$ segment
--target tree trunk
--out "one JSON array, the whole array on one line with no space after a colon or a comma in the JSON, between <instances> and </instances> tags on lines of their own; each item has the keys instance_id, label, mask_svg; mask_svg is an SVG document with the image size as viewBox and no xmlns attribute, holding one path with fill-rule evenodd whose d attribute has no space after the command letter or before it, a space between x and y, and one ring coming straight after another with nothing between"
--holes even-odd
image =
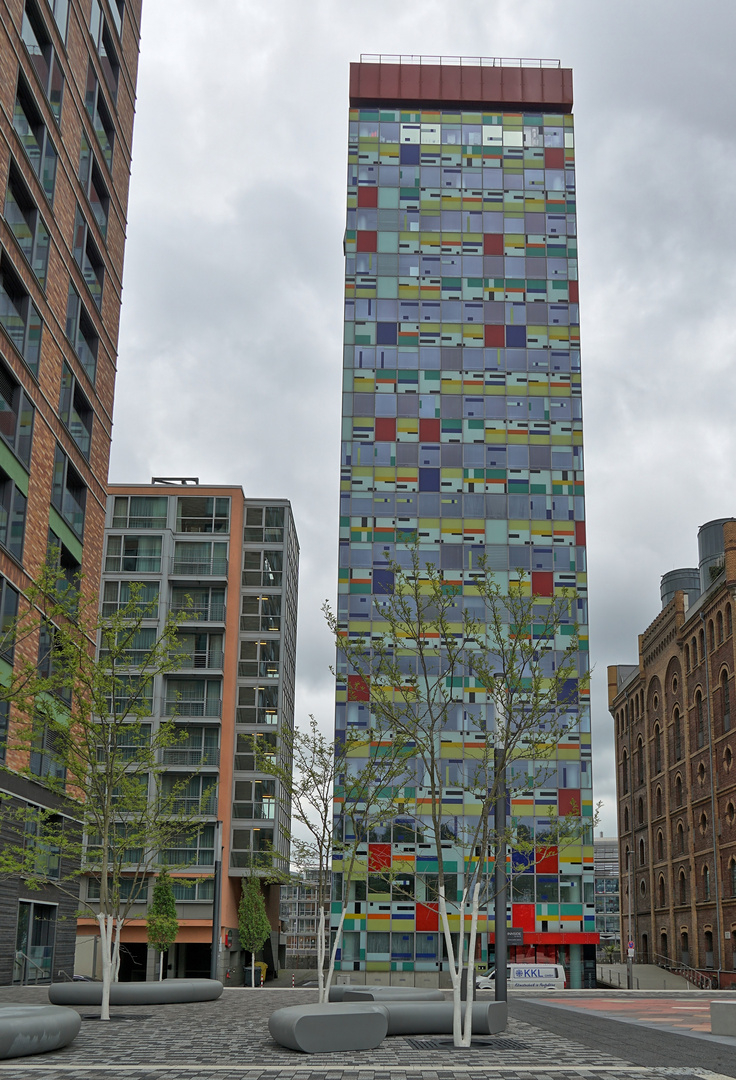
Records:
<instances>
[{"instance_id":1,"label":"tree trunk","mask_svg":"<svg viewBox=\"0 0 736 1080\"><path fill-rule=\"evenodd\" d=\"M100 911L97 916L100 929L102 970L102 994L100 1019L109 1021L110 1017L109 1007L110 989L112 981L112 957L111 959L113 917L105 915Z\"/></svg>"},{"instance_id":2,"label":"tree trunk","mask_svg":"<svg viewBox=\"0 0 736 1080\"><path fill-rule=\"evenodd\" d=\"M255 988L255 953L251 951L251 988Z\"/></svg>"},{"instance_id":3,"label":"tree trunk","mask_svg":"<svg viewBox=\"0 0 736 1080\"><path fill-rule=\"evenodd\" d=\"M328 1002L329 996L329 992L334 972L336 953L341 937L347 908L343 907L341 913L339 922L334 942L331 950L329 967L324 989L324 995L323 1000Z\"/></svg>"},{"instance_id":4,"label":"tree trunk","mask_svg":"<svg viewBox=\"0 0 736 1080\"><path fill-rule=\"evenodd\" d=\"M319 913L317 935L317 957L318 979L319 994L318 999L319 1003L323 1003L326 999L325 994L324 964L325 954L324 942L325 920L324 906L321 903Z\"/></svg>"},{"instance_id":5,"label":"tree trunk","mask_svg":"<svg viewBox=\"0 0 736 1080\"><path fill-rule=\"evenodd\" d=\"M115 930L113 944L112 967L112 981L117 983L119 979L120 959L120 945L121 933L124 923L124 919L115 919Z\"/></svg>"},{"instance_id":6,"label":"tree trunk","mask_svg":"<svg viewBox=\"0 0 736 1080\"><path fill-rule=\"evenodd\" d=\"M163 981L163 968L164 954L163 950L160 951L159 972L159 981Z\"/></svg>"},{"instance_id":7,"label":"tree trunk","mask_svg":"<svg viewBox=\"0 0 736 1080\"><path fill-rule=\"evenodd\" d=\"M472 1018L474 991L475 950L479 909L479 883L475 883L473 893L467 965L466 970L466 994L465 1011L461 1046L470 1047L472 1038Z\"/></svg>"},{"instance_id":8,"label":"tree trunk","mask_svg":"<svg viewBox=\"0 0 736 1080\"><path fill-rule=\"evenodd\" d=\"M464 910L467 891L463 890L461 908L461 929L459 935L457 964L449 925L444 885L439 889L439 908L447 949L453 993L453 1045L462 1046L462 1021L461 980L463 964L462 958L464 939Z\"/></svg>"}]
</instances>

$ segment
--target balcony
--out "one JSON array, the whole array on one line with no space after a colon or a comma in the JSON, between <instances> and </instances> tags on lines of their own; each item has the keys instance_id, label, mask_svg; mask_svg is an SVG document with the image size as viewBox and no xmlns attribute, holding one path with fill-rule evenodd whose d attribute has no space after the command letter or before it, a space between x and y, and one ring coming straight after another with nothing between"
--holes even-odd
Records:
<instances>
[{"instance_id":1,"label":"balcony","mask_svg":"<svg viewBox=\"0 0 736 1080\"><path fill-rule=\"evenodd\" d=\"M238 676L242 678L279 679L280 667L279 661L263 661L259 662L249 661L240 661L238 665Z\"/></svg>"},{"instance_id":2,"label":"balcony","mask_svg":"<svg viewBox=\"0 0 736 1080\"><path fill-rule=\"evenodd\" d=\"M171 575L183 576L196 579L204 577L227 577L227 559L217 557L208 560L174 557L171 561Z\"/></svg>"},{"instance_id":3,"label":"balcony","mask_svg":"<svg viewBox=\"0 0 736 1080\"><path fill-rule=\"evenodd\" d=\"M223 603L212 603L208 605L202 605L194 604L190 606L179 602L173 602L170 609L171 614L180 618L183 624L192 621L197 623L208 622L224 623L226 609Z\"/></svg>"},{"instance_id":4,"label":"balcony","mask_svg":"<svg viewBox=\"0 0 736 1080\"><path fill-rule=\"evenodd\" d=\"M190 814L198 814L204 816L214 816L217 812L217 796L214 794L201 797L196 796L190 797L183 796L172 799L167 809L173 813Z\"/></svg>"},{"instance_id":5,"label":"balcony","mask_svg":"<svg viewBox=\"0 0 736 1080\"><path fill-rule=\"evenodd\" d=\"M198 700L164 699L163 704L163 712L164 716L198 717L204 716L213 717L220 717L222 710L222 700Z\"/></svg>"},{"instance_id":6,"label":"balcony","mask_svg":"<svg viewBox=\"0 0 736 1080\"><path fill-rule=\"evenodd\" d=\"M219 748L180 748L173 747L162 750L162 764L174 766L219 766L220 754Z\"/></svg>"},{"instance_id":7,"label":"balcony","mask_svg":"<svg viewBox=\"0 0 736 1080\"><path fill-rule=\"evenodd\" d=\"M197 670L222 670L223 664L223 655L221 649L213 650L185 652L178 650L172 650L169 654L170 659L176 659L180 660L178 671Z\"/></svg>"}]
</instances>

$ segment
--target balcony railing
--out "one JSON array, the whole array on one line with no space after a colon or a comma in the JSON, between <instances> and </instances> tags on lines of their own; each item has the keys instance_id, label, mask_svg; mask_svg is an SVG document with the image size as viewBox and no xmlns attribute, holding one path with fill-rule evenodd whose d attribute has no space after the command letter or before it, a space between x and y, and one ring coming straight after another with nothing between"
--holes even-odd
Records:
<instances>
[{"instance_id":1,"label":"balcony railing","mask_svg":"<svg viewBox=\"0 0 736 1080\"><path fill-rule=\"evenodd\" d=\"M178 616L182 617L182 622L194 621L199 622L225 622L225 605L221 603L213 603L209 605L196 605L189 606L180 602L174 601L171 606L171 613Z\"/></svg>"},{"instance_id":2,"label":"balcony railing","mask_svg":"<svg viewBox=\"0 0 736 1080\"><path fill-rule=\"evenodd\" d=\"M217 796L196 797L177 797L172 800L168 808L174 813L199 814L206 816L212 816L216 814L217 810Z\"/></svg>"},{"instance_id":3,"label":"balcony railing","mask_svg":"<svg viewBox=\"0 0 736 1080\"><path fill-rule=\"evenodd\" d=\"M173 557L172 562L172 574L197 578L209 576L227 577L227 560L219 558L204 560L189 558Z\"/></svg>"},{"instance_id":4,"label":"balcony railing","mask_svg":"<svg viewBox=\"0 0 736 1080\"><path fill-rule=\"evenodd\" d=\"M177 659L180 661L179 670L194 669L222 669L223 665L223 657L221 649L216 652L212 650L187 652L180 650L173 650L169 652L170 659Z\"/></svg>"},{"instance_id":5,"label":"balcony railing","mask_svg":"<svg viewBox=\"0 0 736 1080\"><path fill-rule=\"evenodd\" d=\"M165 748L162 752L162 761L163 765L182 766L219 765L220 757L219 748L173 748Z\"/></svg>"},{"instance_id":6,"label":"balcony railing","mask_svg":"<svg viewBox=\"0 0 736 1080\"><path fill-rule=\"evenodd\" d=\"M220 717L222 709L222 700L197 700L165 699L164 704L164 715L171 716L192 717L205 716Z\"/></svg>"}]
</instances>

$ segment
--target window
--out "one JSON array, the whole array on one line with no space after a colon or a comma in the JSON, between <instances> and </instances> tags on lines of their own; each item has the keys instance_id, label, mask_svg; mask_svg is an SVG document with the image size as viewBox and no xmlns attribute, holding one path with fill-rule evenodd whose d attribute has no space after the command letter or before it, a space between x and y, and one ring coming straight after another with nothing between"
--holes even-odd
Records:
<instances>
[{"instance_id":1,"label":"window","mask_svg":"<svg viewBox=\"0 0 736 1080\"><path fill-rule=\"evenodd\" d=\"M284 507L247 507L246 512L246 524L244 534L245 543L283 543L284 521Z\"/></svg>"},{"instance_id":2,"label":"window","mask_svg":"<svg viewBox=\"0 0 736 1080\"><path fill-rule=\"evenodd\" d=\"M9 708L9 703L4 700L0 702L0 763L5 762L6 753L8 728Z\"/></svg>"},{"instance_id":3,"label":"window","mask_svg":"<svg viewBox=\"0 0 736 1080\"><path fill-rule=\"evenodd\" d=\"M69 5L69 0L48 0L51 9L60 34L63 40L66 41L68 17Z\"/></svg>"},{"instance_id":4,"label":"window","mask_svg":"<svg viewBox=\"0 0 736 1080\"><path fill-rule=\"evenodd\" d=\"M199 774L185 778L178 774L164 774L162 781L162 796L167 802L167 812L213 815L217 813L217 776Z\"/></svg>"},{"instance_id":5,"label":"window","mask_svg":"<svg viewBox=\"0 0 736 1080\"><path fill-rule=\"evenodd\" d=\"M106 617L115 614L119 609L128 606L135 598L135 603L131 605L131 614L135 613L145 618L157 619L159 610L159 582L151 582L113 581L104 583L102 606L102 616Z\"/></svg>"},{"instance_id":6,"label":"window","mask_svg":"<svg viewBox=\"0 0 736 1080\"><path fill-rule=\"evenodd\" d=\"M136 876L124 877L118 877L119 896L121 901L126 901L133 897L133 903L144 903L148 901L148 890L144 882ZM100 899L100 880L90 876L87 880L87 899L95 901ZM108 877L108 888L113 889L113 879ZM125 860L129 862L138 860Z\"/></svg>"},{"instance_id":7,"label":"window","mask_svg":"<svg viewBox=\"0 0 736 1080\"><path fill-rule=\"evenodd\" d=\"M708 625L708 643L711 653L715 647L714 625L712 620L709 620Z\"/></svg>"},{"instance_id":8,"label":"window","mask_svg":"<svg viewBox=\"0 0 736 1080\"><path fill-rule=\"evenodd\" d=\"M14 377L10 369L0 360L0 435L26 468L30 466L32 434L35 410L30 400Z\"/></svg>"},{"instance_id":9,"label":"window","mask_svg":"<svg viewBox=\"0 0 736 1080\"><path fill-rule=\"evenodd\" d=\"M638 803L638 824L641 825L644 823L644 803L642 798L639 798Z\"/></svg>"},{"instance_id":10,"label":"window","mask_svg":"<svg viewBox=\"0 0 736 1080\"><path fill-rule=\"evenodd\" d=\"M0 542L18 561L22 560L25 529L27 499L23 492L17 487L11 477L0 468Z\"/></svg>"},{"instance_id":11,"label":"window","mask_svg":"<svg viewBox=\"0 0 736 1080\"><path fill-rule=\"evenodd\" d=\"M717 637L717 641L719 645L723 642L723 614L719 611L716 617Z\"/></svg>"},{"instance_id":12,"label":"window","mask_svg":"<svg viewBox=\"0 0 736 1080\"><path fill-rule=\"evenodd\" d=\"M54 657L58 657L58 648L56 644L56 628L50 623L42 623L39 632L38 667L39 676L49 682L49 689L60 698L67 706L71 705L72 692L70 687L63 685L63 680L57 677L60 673Z\"/></svg>"},{"instance_id":13,"label":"window","mask_svg":"<svg viewBox=\"0 0 736 1080\"><path fill-rule=\"evenodd\" d=\"M687 903L688 898L687 879L684 871L681 869L679 876L679 891L680 903L683 904Z\"/></svg>"},{"instance_id":14,"label":"window","mask_svg":"<svg viewBox=\"0 0 736 1080\"><path fill-rule=\"evenodd\" d=\"M644 865L646 860L645 859L645 844L643 838L639 842L639 861L640 865Z\"/></svg>"},{"instance_id":15,"label":"window","mask_svg":"<svg viewBox=\"0 0 736 1080\"><path fill-rule=\"evenodd\" d=\"M179 658L181 668L222 668L223 660L223 637L222 633L192 632L180 631L177 636L177 646L172 652L171 656Z\"/></svg>"},{"instance_id":16,"label":"window","mask_svg":"<svg viewBox=\"0 0 736 1080\"><path fill-rule=\"evenodd\" d=\"M656 790L656 813L659 818L663 813L663 804L662 789L659 785Z\"/></svg>"},{"instance_id":17,"label":"window","mask_svg":"<svg viewBox=\"0 0 736 1080\"><path fill-rule=\"evenodd\" d=\"M105 566L106 572L160 573L161 567L161 537L155 536L144 536L126 535L126 536L108 536Z\"/></svg>"},{"instance_id":18,"label":"window","mask_svg":"<svg viewBox=\"0 0 736 1080\"><path fill-rule=\"evenodd\" d=\"M703 888L703 900L709 901L711 897L710 876L709 867L705 865L702 872Z\"/></svg>"},{"instance_id":19,"label":"window","mask_svg":"<svg viewBox=\"0 0 736 1080\"><path fill-rule=\"evenodd\" d=\"M175 543L173 563L173 574L200 576L201 575L226 576L227 572L227 543L207 542L195 543L179 541Z\"/></svg>"},{"instance_id":20,"label":"window","mask_svg":"<svg viewBox=\"0 0 736 1080\"><path fill-rule=\"evenodd\" d=\"M70 280L66 318L66 334L73 347L82 366L91 383L95 383L98 346L98 338L97 333L82 304L78 293Z\"/></svg>"},{"instance_id":21,"label":"window","mask_svg":"<svg viewBox=\"0 0 736 1080\"><path fill-rule=\"evenodd\" d=\"M732 897L736 897L736 859L732 858L729 865L729 871L730 893Z\"/></svg>"},{"instance_id":22,"label":"window","mask_svg":"<svg viewBox=\"0 0 736 1080\"><path fill-rule=\"evenodd\" d=\"M32 96L23 79L19 78L14 108L13 125L25 152L49 202L53 202L57 159L57 154Z\"/></svg>"},{"instance_id":23,"label":"window","mask_svg":"<svg viewBox=\"0 0 736 1080\"><path fill-rule=\"evenodd\" d=\"M60 120L64 82L64 77L56 53L41 15L32 0L26 0L22 23L21 36L57 124Z\"/></svg>"},{"instance_id":24,"label":"window","mask_svg":"<svg viewBox=\"0 0 736 1080\"><path fill-rule=\"evenodd\" d=\"M100 5L99 0L92 0L90 23L90 31L97 50L104 76L113 99L116 100L119 75L119 65L116 53L109 30Z\"/></svg>"},{"instance_id":25,"label":"window","mask_svg":"<svg viewBox=\"0 0 736 1080\"><path fill-rule=\"evenodd\" d=\"M658 860L662 860L664 857L664 839L662 831L660 830L657 835L657 856Z\"/></svg>"},{"instance_id":26,"label":"window","mask_svg":"<svg viewBox=\"0 0 736 1080\"><path fill-rule=\"evenodd\" d=\"M83 131L81 140L79 178L103 238L106 240L109 215L109 195L98 166L84 132Z\"/></svg>"},{"instance_id":27,"label":"window","mask_svg":"<svg viewBox=\"0 0 736 1080\"><path fill-rule=\"evenodd\" d=\"M623 793L627 794L629 790L629 766L627 753L624 749L622 761L622 785Z\"/></svg>"},{"instance_id":28,"label":"window","mask_svg":"<svg viewBox=\"0 0 736 1080\"><path fill-rule=\"evenodd\" d=\"M162 749L162 762L166 765L192 766L209 765L219 765L218 727L214 725L210 726L196 726L188 724L176 727L176 745Z\"/></svg>"},{"instance_id":29,"label":"window","mask_svg":"<svg viewBox=\"0 0 736 1080\"><path fill-rule=\"evenodd\" d=\"M84 457L89 461L93 420L93 410L72 372L65 362L62 366L62 376L59 412L60 417Z\"/></svg>"},{"instance_id":30,"label":"window","mask_svg":"<svg viewBox=\"0 0 736 1080\"><path fill-rule=\"evenodd\" d=\"M153 681L150 674L144 672L138 675L116 675L114 691L114 697L109 697L107 703L108 710L118 716L125 716L135 709L135 720L141 715L151 715L153 700Z\"/></svg>"},{"instance_id":31,"label":"window","mask_svg":"<svg viewBox=\"0 0 736 1080\"><path fill-rule=\"evenodd\" d=\"M196 496L181 497L177 498L177 512L176 531L187 533L229 533L230 497L220 497L216 498Z\"/></svg>"},{"instance_id":32,"label":"window","mask_svg":"<svg viewBox=\"0 0 736 1080\"><path fill-rule=\"evenodd\" d=\"M238 677L251 678L278 679L280 671L280 644L278 640L270 640L254 641L242 641L240 647L240 659L238 665Z\"/></svg>"},{"instance_id":33,"label":"window","mask_svg":"<svg viewBox=\"0 0 736 1080\"><path fill-rule=\"evenodd\" d=\"M691 666L690 661L690 649L689 645L685 645L685 665L686 671L689 671Z\"/></svg>"},{"instance_id":34,"label":"window","mask_svg":"<svg viewBox=\"0 0 736 1080\"><path fill-rule=\"evenodd\" d=\"M679 709L675 707L673 716L674 732L674 756L676 761L682 760L682 740L681 719Z\"/></svg>"},{"instance_id":35,"label":"window","mask_svg":"<svg viewBox=\"0 0 736 1080\"><path fill-rule=\"evenodd\" d=\"M703 703L701 694L699 690L695 695L696 717L696 738L698 748L703 748L705 741Z\"/></svg>"},{"instance_id":36,"label":"window","mask_svg":"<svg viewBox=\"0 0 736 1080\"><path fill-rule=\"evenodd\" d=\"M249 596L243 596L242 601L240 627L241 631L279 632L281 625L281 596L277 595Z\"/></svg>"},{"instance_id":37,"label":"window","mask_svg":"<svg viewBox=\"0 0 736 1080\"><path fill-rule=\"evenodd\" d=\"M247 687L241 686L238 690L238 707L236 711L237 724L278 725L278 686Z\"/></svg>"},{"instance_id":38,"label":"window","mask_svg":"<svg viewBox=\"0 0 736 1080\"><path fill-rule=\"evenodd\" d=\"M654 759L655 773L659 773L662 769L661 736L661 731L658 725L655 727L654 740Z\"/></svg>"},{"instance_id":39,"label":"window","mask_svg":"<svg viewBox=\"0 0 736 1080\"><path fill-rule=\"evenodd\" d=\"M69 598L76 610L79 587L79 579L81 572L81 566L77 559L67 548L53 530L49 529L47 541L47 557L51 564L53 552L56 552L56 563L59 573L57 584L61 591L73 590Z\"/></svg>"},{"instance_id":40,"label":"window","mask_svg":"<svg viewBox=\"0 0 736 1080\"><path fill-rule=\"evenodd\" d=\"M31 196L15 165L11 162L5 200L4 215L7 223L23 253L29 263L41 286L45 288L49 248L49 233Z\"/></svg>"},{"instance_id":41,"label":"window","mask_svg":"<svg viewBox=\"0 0 736 1080\"><path fill-rule=\"evenodd\" d=\"M23 828L24 834L24 846L27 851L33 852L34 866L34 871L40 875L53 879L60 877L60 835L63 829L63 819L56 815L52 815L39 811L38 816L26 818Z\"/></svg>"},{"instance_id":42,"label":"window","mask_svg":"<svg viewBox=\"0 0 736 1080\"><path fill-rule=\"evenodd\" d=\"M637 775L638 785L643 785L645 778L645 768L643 742L640 736L637 742Z\"/></svg>"},{"instance_id":43,"label":"window","mask_svg":"<svg viewBox=\"0 0 736 1080\"><path fill-rule=\"evenodd\" d=\"M239 868L258 867L268 867L272 865L274 860L273 841L273 828L233 828L232 840L231 866Z\"/></svg>"},{"instance_id":44,"label":"window","mask_svg":"<svg viewBox=\"0 0 736 1080\"><path fill-rule=\"evenodd\" d=\"M52 503L67 523L79 537L83 538L87 488L81 478L61 448L57 444L54 460L52 487Z\"/></svg>"},{"instance_id":45,"label":"window","mask_svg":"<svg viewBox=\"0 0 736 1080\"><path fill-rule=\"evenodd\" d=\"M214 894L214 878L208 878L195 880L175 878L172 882L172 891L177 902L184 901L212 901ZM194 857L198 865L212 865L204 861L201 851ZM177 859L172 859L172 863L178 863Z\"/></svg>"},{"instance_id":46,"label":"window","mask_svg":"<svg viewBox=\"0 0 736 1080\"><path fill-rule=\"evenodd\" d=\"M202 621L223 621L225 614L225 589L217 587L212 588L206 587L176 586L172 588L171 605L171 614L181 614L185 616L185 621L193 620Z\"/></svg>"},{"instance_id":47,"label":"window","mask_svg":"<svg viewBox=\"0 0 736 1080\"><path fill-rule=\"evenodd\" d=\"M12 665L14 658L14 645L13 626L18 610L18 593L5 578L0 577L0 657Z\"/></svg>"},{"instance_id":48,"label":"window","mask_svg":"<svg viewBox=\"0 0 736 1080\"><path fill-rule=\"evenodd\" d=\"M731 605L727 603L726 610L726 632L727 636L732 636L732 612Z\"/></svg>"},{"instance_id":49,"label":"window","mask_svg":"<svg viewBox=\"0 0 736 1080\"><path fill-rule=\"evenodd\" d=\"M244 551L244 569L241 583L245 586L256 586L280 588L282 584L283 558L283 549L261 551L248 550Z\"/></svg>"},{"instance_id":50,"label":"window","mask_svg":"<svg viewBox=\"0 0 736 1080\"><path fill-rule=\"evenodd\" d=\"M731 725L730 714L730 697L728 681L728 673L724 671L721 676L722 713L723 721L723 728L724 732L730 730Z\"/></svg>"},{"instance_id":51,"label":"window","mask_svg":"<svg viewBox=\"0 0 736 1080\"><path fill-rule=\"evenodd\" d=\"M677 850L678 854L684 854L686 850L685 834L683 825L680 821L677 826Z\"/></svg>"},{"instance_id":52,"label":"window","mask_svg":"<svg viewBox=\"0 0 736 1080\"><path fill-rule=\"evenodd\" d=\"M683 788L681 776L678 774L675 781L675 806L682 806L683 800Z\"/></svg>"},{"instance_id":53,"label":"window","mask_svg":"<svg viewBox=\"0 0 736 1080\"><path fill-rule=\"evenodd\" d=\"M168 678L166 684L165 715L170 716L175 715L183 717L196 716L220 716L222 691L220 679Z\"/></svg>"},{"instance_id":54,"label":"window","mask_svg":"<svg viewBox=\"0 0 736 1080\"><path fill-rule=\"evenodd\" d=\"M112 169L112 159L115 133L111 117L103 96L92 62L89 61L85 97L85 105L96 134L104 160L109 171Z\"/></svg>"},{"instance_id":55,"label":"window","mask_svg":"<svg viewBox=\"0 0 736 1080\"><path fill-rule=\"evenodd\" d=\"M104 279L104 264L92 237L81 207L77 205L74 228L73 249L74 258L80 269L95 304L100 311L102 306L102 295Z\"/></svg>"},{"instance_id":56,"label":"window","mask_svg":"<svg viewBox=\"0 0 736 1080\"><path fill-rule=\"evenodd\" d=\"M127 631L120 631L116 636L116 662L118 666L146 668L150 664L151 652L155 649L157 633L155 628L139 627L131 632ZM100 659L105 659L109 665L111 634L106 637L103 631L102 644L100 651Z\"/></svg>"},{"instance_id":57,"label":"window","mask_svg":"<svg viewBox=\"0 0 736 1080\"><path fill-rule=\"evenodd\" d=\"M57 732L50 730L48 724L40 720L34 722L30 758L30 771L34 776L63 781L66 775L66 770L64 762L63 746Z\"/></svg>"},{"instance_id":58,"label":"window","mask_svg":"<svg viewBox=\"0 0 736 1080\"><path fill-rule=\"evenodd\" d=\"M658 901L660 907L664 907L666 902L666 894L664 877L660 875L658 883Z\"/></svg>"},{"instance_id":59,"label":"window","mask_svg":"<svg viewBox=\"0 0 736 1080\"><path fill-rule=\"evenodd\" d=\"M167 528L168 496L125 496L114 498L112 528L160 529Z\"/></svg>"},{"instance_id":60,"label":"window","mask_svg":"<svg viewBox=\"0 0 736 1080\"><path fill-rule=\"evenodd\" d=\"M38 374L42 326L42 320L39 312L16 273L6 254L2 252L0 256L0 324L34 376Z\"/></svg>"},{"instance_id":61,"label":"window","mask_svg":"<svg viewBox=\"0 0 736 1080\"><path fill-rule=\"evenodd\" d=\"M629 832L629 812L628 807L624 807L624 832Z\"/></svg>"},{"instance_id":62,"label":"window","mask_svg":"<svg viewBox=\"0 0 736 1080\"><path fill-rule=\"evenodd\" d=\"M274 820L276 812L276 788L274 779L236 781L234 787L233 816L238 819L263 820Z\"/></svg>"}]
</instances>

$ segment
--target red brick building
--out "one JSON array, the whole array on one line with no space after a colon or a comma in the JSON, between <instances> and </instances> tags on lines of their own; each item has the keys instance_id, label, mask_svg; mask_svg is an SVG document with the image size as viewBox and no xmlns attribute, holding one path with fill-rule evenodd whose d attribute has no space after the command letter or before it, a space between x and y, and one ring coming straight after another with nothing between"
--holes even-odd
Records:
<instances>
[{"instance_id":1,"label":"red brick building","mask_svg":"<svg viewBox=\"0 0 736 1080\"><path fill-rule=\"evenodd\" d=\"M665 959L715 976L721 987L736 986L736 713L736 640L733 629L736 606L736 519L718 520L706 524L699 530L699 568L674 570L662 577L662 610L639 638L638 664L608 667L609 707L615 723L621 887L622 939L629 936L628 909L631 886L631 932L638 962L655 962Z\"/></svg>"},{"instance_id":2,"label":"red brick building","mask_svg":"<svg viewBox=\"0 0 736 1080\"><path fill-rule=\"evenodd\" d=\"M13 617L21 595L53 547L59 551L63 572L70 577L82 570L87 590L97 593L101 566L117 350L142 0L7 0L0 15L0 98L2 214L0 221L0 610L3 621ZM26 898L21 882L0 884L0 983L43 980L73 966L75 904L53 891ZM0 700L0 759L9 769L0 781L2 792L32 804L45 805L43 738L31 761L37 783L17 772L28 765L28 755L14 745L12 716ZM15 657L9 651L0 661L0 679L7 676ZM34 660L40 644L32 639L24 646Z\"/></svg>"}]
</instances>

